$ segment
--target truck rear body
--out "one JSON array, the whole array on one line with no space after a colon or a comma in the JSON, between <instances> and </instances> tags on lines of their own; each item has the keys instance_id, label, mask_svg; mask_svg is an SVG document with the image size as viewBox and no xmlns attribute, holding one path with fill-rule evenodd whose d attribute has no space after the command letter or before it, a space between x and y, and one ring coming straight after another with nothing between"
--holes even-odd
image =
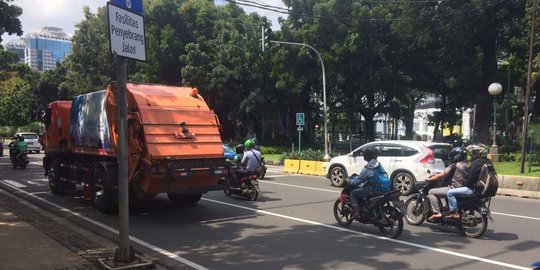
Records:
<instances>
[{"instance_id":1,"label":"truck rear body","mask_svg":"<svg viewBox=\"0 0 540 270\"><path fill-rule=\"evenodd\" d=\"M147 195L177 191L195 194L201 194L211 190L221 189L227 172L219 130L220 124L217 117L194 88L155 85L127 84L128 128L128 155L129 173L128 180L133 191L141 192ZM44 164L46 174L52 163L51 160L60 161L62 177L80 183L91 182L97 168L115 170L118 140L117 127L118 110L116 100L116 83L111 83L106 90L77 96L71 101L57 101L49 105Z\"/></svg>"}]
</instances>

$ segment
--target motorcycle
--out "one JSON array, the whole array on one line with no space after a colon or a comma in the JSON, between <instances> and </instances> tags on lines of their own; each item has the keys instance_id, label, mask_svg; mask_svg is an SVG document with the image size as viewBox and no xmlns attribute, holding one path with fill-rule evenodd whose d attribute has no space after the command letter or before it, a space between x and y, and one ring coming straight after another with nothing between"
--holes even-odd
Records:
<instances>
[{"instance_id":1,"label":"motorcycle","mask_svg":"<svg viewBox=\"0 0 540 270\"><path fill-rule=\"evenodd\" d=\"M10 155L10 159L14 169L18 167L25 169L28 164L29 164L29 160L28 155L27 157L28 152L19 152L21 153L12 154ZM10 154L11 152L14 149L10 149Z\"/></svg>"},{"instance_id":2,"label":"motorcycle","mask_svg":"<svg viewBox=\"0 0 540 270\"><path fill-rule=\"evenodd\" d=\"M391 203L398 201L401 193L398 189L384 193L369 197L360 205L360 217L356 220L363 224L371 224L377 227L384 236L392 238L397 238L403 230L404 223L402 213ZM354 221L353 214L354 210L350 200L350 193L352 190L350 186L346 186L343 190L340 196L335 202L333 208L334 216L339 225L348 226Z\"/></svg>"},{"instance_id":3,"label":"motorcycle","mask_svg":"<svg viewBox=\"0 0 540 270\"><path fill-rule=\"evenodd\" d=\"M225 183L224 190L225 195L230 196L233 194L239 196L244 197L250 201L255 201L258 197L260 190L257 178L257 173L245 175L238 177L236 171L240 168L235 165L230 167L230 171ZM237 180L238 186L234 186L231 182L233 176Z\"/></svg>"},{"instance_id":4,"label":"motorcycle","mask_svg":"<svg viewBox=\"0 0 540 270\"><path fill-rule=\"evenodd\" d=\"M419 192L414 194L406 201L404 206L405 214L405 218L408 224L416 226L420 225L425 221L447 227L454 227L458 229L462 235L472 238L477 238L482 236L486 231L488 224L488 219L493 220L490 215L490 211L489 207L491 199L477 196L471 197L457 197L460 219L452 219L445 217L439 218L432 221L427 219L433 214L430 201L428 197L428 193L431 188L437 187L437 183L420 184L417 188Z\"/></svg>"}]
</instances>

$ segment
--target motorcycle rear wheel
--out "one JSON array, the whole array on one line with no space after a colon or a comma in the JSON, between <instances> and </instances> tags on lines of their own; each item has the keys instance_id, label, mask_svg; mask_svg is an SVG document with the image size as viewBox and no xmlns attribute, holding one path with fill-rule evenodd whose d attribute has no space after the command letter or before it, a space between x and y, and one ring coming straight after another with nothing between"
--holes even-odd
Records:
<instances>
[{"instance_id":1,"label":"motorcycle rear wheel","mask_svg":"<svg viewBox=\"0 0 540 270\"><path fill-rule=\"evenodd\" d=\"M425 216L424 214L426 205L423 204L417 205L417 198L411 197L405 202L404 207L405 213L404 213L407 223L411 225L417 226L421 224L425 221Z\"/></svg>"},{"instance_id":2,"label":"motorcycle rear wheel","mask_svg":"<svg viewBox=\"0 0 540 270\"><path fill-rule=\"evenodd\" d=\"M333 208L334 216L339 225L345 226L349 226L353 221L352 215L353 211L349 205L341 202L338 198L334 204Z\"/></svg>"},{"instance_id":3,"label":"motorcycle rear wheel","mask_svg":"<svg viewBox=\"0 0 540 270\"><path fill-rule=\"evenodd\" d=\"M476 208L466 209L461 211L461 222L460 231L466 236L472 238L476 238L480 237L484 234L487 229L488 223L488 219L486 215L480 213L480 209Z\"/></svg>"},{"instance_id":4,"label":"motorcycle rear wheel","mask_svg":"<svg viewBox=\"0 0 540 270\"><path fill-rule=\"evenodd\" d=\"M382 222L376 225L384 236L391 238L396 238L402 233L404 225L403 219L403 215L395 208L391 206L384 206L383 213Z\"/></svg>"},{"instance_id":5,"label":"motorcycle rear wheel","mask_svg":"<svg viewBox=\"0 0 540 270\"><path fill-rule=\"evenodd\" d=\"M248 194L246 194L246 198L250 201L256 201L258 197L258 192L256 188L250 183L248 185Z\"/></svg>"}]
</instances>

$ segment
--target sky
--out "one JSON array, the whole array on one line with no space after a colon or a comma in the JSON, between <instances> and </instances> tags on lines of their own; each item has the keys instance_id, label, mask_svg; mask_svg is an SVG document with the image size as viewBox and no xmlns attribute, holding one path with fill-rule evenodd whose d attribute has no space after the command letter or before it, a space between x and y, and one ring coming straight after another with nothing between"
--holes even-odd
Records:
<instances>
[{"instance_id":1,"label":"sky","mask_svg":"<svg viewBox=\"0 0 540 270\"><path fill-rule=\"evenodd\" d=\"M23 36L35 30L38 30L46 26L50 26L63 28L65 33L73 35L75 31L75 25L83 19L83 6L89 6L92 13L96 13L98 8L106 6L107 0L17 0L8 3L11 5L17 5L23 9L23 13L19 18L22 24ZM255 12L272 20L273 29L279 29L279 25L277 21L278 16L283 18L284 14L251 7L243 7L248 13ZM284 7L283 3L279 0L255 0L257 2L268 5ZM3 44L13 39L20 38L15 35L10 36L5 34L2 36Z\"/></svg>"}]
</instances>

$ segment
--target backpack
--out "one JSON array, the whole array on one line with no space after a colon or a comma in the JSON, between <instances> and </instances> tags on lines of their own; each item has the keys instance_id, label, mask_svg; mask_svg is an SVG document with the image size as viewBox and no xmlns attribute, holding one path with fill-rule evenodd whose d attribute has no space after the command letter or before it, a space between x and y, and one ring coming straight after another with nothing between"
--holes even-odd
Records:
<instances>
[{"instance_id":1,"label":"backpack","mask_svg":"<svg viewBox=\"0 0 540 270\"><path fill-rule=\"evenodd\" d=\"M392 188L391 186L391 182L385 170L381 167L374 171L373 179L377 182L379 191L386 192L390 191Z\"/></svg>"},{"instance_id":2,"label":"backpack","mask_svg":"<svg viewBox=\"0 0 540 270\"><path fill-rule=\"evenodd\" d=\"M478 181L475 186L476 192L483 196L488 197L492 197L496 195L498 188L498 178L493 165L489 164L484 164L481 168Z\"/></svg>"}]
</instances>

